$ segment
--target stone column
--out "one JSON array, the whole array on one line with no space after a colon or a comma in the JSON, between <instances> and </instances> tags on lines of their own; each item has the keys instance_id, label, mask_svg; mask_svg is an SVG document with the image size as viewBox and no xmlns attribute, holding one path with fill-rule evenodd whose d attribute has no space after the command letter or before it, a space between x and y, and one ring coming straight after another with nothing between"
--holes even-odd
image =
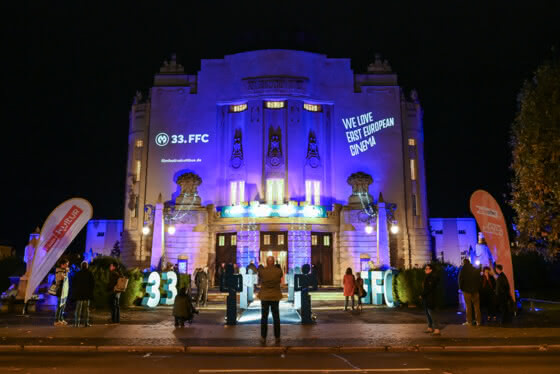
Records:
<instances>
[{"instance_id":1,"label":"stone column","mask_svg":"<svg viewBox=\"0 0 560 374\"><path fill-rule=\"evenodd\" d=\"M380 195L378 200L377 227L377 265L382 266L390 266L389 233L388 234L387 220L386 205L381 194Z\"/></svg>"},{"instance_id":2,"label":"stone column","mask_svg":"<svg viewBox=\"0 0 560 374\"><path fill-rule=\"evenodd\" d=\"M165 256L164 249L164 231L163 208L163 204L161 201L161 195L157 202L155 208L153 228L152 246L151 259L151 267L158 268L160 264L161 258Z\"/></svg>"}]
</instances>

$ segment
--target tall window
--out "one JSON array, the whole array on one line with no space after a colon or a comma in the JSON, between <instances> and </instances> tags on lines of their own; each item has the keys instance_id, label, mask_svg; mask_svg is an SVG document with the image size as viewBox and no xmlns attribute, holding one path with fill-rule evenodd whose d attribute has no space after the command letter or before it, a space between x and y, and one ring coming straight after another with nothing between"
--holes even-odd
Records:
<instances>
[{"instance_id":1,"label":"tall window","mask_svg":"<svg viewBox=\"0 0 560 374\"><path fill-rule=\"evenodd\" d=\"M415 159L410 159L411 178L412 181L415 181L416 179L416 164Z\"/></svg>"},{"instance_id":2,"label":"tall window","mask_svg":"<svg viewBox=\"0 0 560 374\"><path fill-rule=\"evenodd\" d=\"M230 203L231 205L235 205L243 203L245 201L244 194L245 186L245 182L243 181L231 181L230 184Z\"/></svg>"},{"instance_id":3,"label":"tall window","mask_svg":"<svg viewBox=\"0 0 560 374\"><path fill-rule=\"evenodd\" d=\"M267 205L280 204L284 204L284 179L278 178L267 179L266 194Z\"/></svg>"},{"instance_id":4,"label":"tall window","mask_svg":"<svg viewBox=\"0 0 560 374\"><path fill-rule=\"evenodd\" d=\"M417 196L414 194L412 194L412 210L413 216L417 216Z\"/></svg>"},{"instance_id":5,"label":"tall window","mask_svg":"<svg viewBox=\"0 0 560 374\"><path fill-rule=\"evenodd\" d=\"M141 160L136 160L135 171L135 180L136 182L140 181L141 169Z\"/></svg>"},{"instance_id":6,"label":"tall window","mask_svg":"<svg viewBox=\"0 0 560 374\"><path fill-rule=\"evenodd\" d=\"M320 199L321 183L320 181L312 180L306 180L305 184L306 190L306 202L310 205L320 205Z\"/></svg>"}]
</instances>

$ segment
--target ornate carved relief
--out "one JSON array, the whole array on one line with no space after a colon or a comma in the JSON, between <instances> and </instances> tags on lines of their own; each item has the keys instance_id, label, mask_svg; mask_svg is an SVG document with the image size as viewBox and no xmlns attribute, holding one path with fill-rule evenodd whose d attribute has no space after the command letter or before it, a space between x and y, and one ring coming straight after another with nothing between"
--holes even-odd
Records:
<instances>
[{"instance_id":1,"label":"ornate carved relief","mask_svg":"<svg viewBox=\"0 0 560 374\"><path fill-rule=\"evenodd\" d=\"M308 138L308 146L306 159L309 166L313 168L317 168L320 164L320 159L318 147L315 132L310 130Z\"/></svg>"},{"instance_id":2,"label":"ornate carved relief","mask_svg":"<svg viewBox=\"0 0 560 374\"><path fill-rule=\"evenodd\" d=\"M238 169L243 163L243 155L242 140L242 136L241 129L236 129L233 140L233 145L232 154L230 158L230 166L235 169Z\"/></svg>"},{"instance_id":3,"label":"ornate carved relief","mask_svg":"<svg viewBox=\"0 0 560 374\"><path fill-rule=\"evenodd\" d=\"M267 164L273 167L277 167L283 164L283 159L281 139L281 130L279 127L275 129L271 127L269 131L269 141L267 155Z\"/></svg>"},{"instance_id":4,"label":"ornate carved relief","mask_svg":"<svg viewBox=\"0 0 560 374\"><path fill-rule=\"evenodd\" d=\"M373 182L373 178L369 174L362 172L358 172L350 175L347 180L347 183L352 186L352 194L349 198L349 205L351 206L362 207L362 199L364 203L368 203L373 199L369 193L369 187Z\"/></svg>"},{"instance_id":5,"label":"ornate carved relief","mask_svg":"<svg viewBox=\"0 0 560 374\"><path fill-rule=\"evenodd\" d=\"M202 179L195 173L190 172L181 175L177 180L177 184L181 187L181 191L180 195L176 198L176 204L186 205L194 205L199 206L201 201L197 188L202 183Z\"/></svg>"}]
</instances>

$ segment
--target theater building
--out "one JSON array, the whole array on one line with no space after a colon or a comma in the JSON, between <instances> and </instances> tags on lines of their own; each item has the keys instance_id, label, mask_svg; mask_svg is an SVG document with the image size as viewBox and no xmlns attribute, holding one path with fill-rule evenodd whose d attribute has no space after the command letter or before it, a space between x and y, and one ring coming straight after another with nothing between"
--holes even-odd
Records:
<instances>
[{"instance_id":1,"label":"theater building","mask_svg":"<svg viewBox=\"0 0 560 374\"><path fill-rule=\"evenodd\" d=\"M272 253L285 271L307 263L315 265L322 284L339 284L346 267L357 269L372 265L407 267L424 264L431 259L430 240L427 218L426 185L423 151L422 111L416 94L405 95L388 63L378 58L364 69L366 73L353 73L349 59L331 58L320 54L288 50L260 50L229 55L221 59L202 60L198 74L186 74L174 56L161 67L147 98L138 93L131 107L123 236L121 254L126 265L146 267L186 259L189 272L206 265L213 271L222 261L246 266L251 260L257 264Z\"/></svg>"}]
</instances>

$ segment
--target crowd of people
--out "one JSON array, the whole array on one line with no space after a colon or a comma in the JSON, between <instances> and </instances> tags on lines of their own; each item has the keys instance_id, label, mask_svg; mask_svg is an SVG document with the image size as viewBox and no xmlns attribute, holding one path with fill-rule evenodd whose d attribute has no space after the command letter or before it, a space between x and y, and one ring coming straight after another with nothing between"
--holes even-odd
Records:
<instances>
[{"instance_id":1,"label":"crowd of people","mask_svg":"<svg viewBox=\"0 0 560 374\"><path fill-rule=\"evenodd\" d=\"M483 314L487 323L494 322L507 323L511 322L513 300L510 295L510 287L502 266L497 263L494 272L489 267L475 268L468 259L464 259L458 278L459 287L464 299L466 311L466 325L480 326L483 322ZM74 326L90 326L89 309L90 303L93 298L95 280L86 262L82 262L79 270L73 277L71 286L69 282L69 261L65 257L59 261L55 274L55 282L48 291L56 296L57 300L54 326L68 325L63 316L69 295L76 301L74 316ZM258 274L259 291L258 296L261 302L261 342L266 343L269 313L272 313L274 336L278 343L280 336L280 326L279 303L282 297L281 284L284 275L280 266L275 261L275 257L269 256L266 260L266 266L256 266L252 260L245 270ZM174 302L173 313L176 327L184 327L186 323L192 323L195 314L198 314L198 306L207 306L208 298L209 276L208 267L195 269L193 276L197 294L193 297L191 293L190 282L180 288ZM441 334L437 317L439 277L430 263L424 266L425 276L422 287L421 297L428 325L426 332L436 336ZM354 274L351 268L347 268L343 277L344 311L353 310L362 311L362 300L367 294L359 271ZM120 323L120 297L123 289L119 288L119 282L123 276L116 261L109 264L109 276L107 287L111 312L110 322L116 324ZM217 281L221 284L224 280L227 267L223 262L217 269ZM234 273L238 273L240 268L230 265Z\"/></svg>"},{"instance_id":2,"label":"crowd of people","mask_svg":"<svg viewBox=\"0 0 560 374\"><path fill-rule=\"evenodd\" d=\"M463 294L466 311L466 320L464 325L471 325L480 326L483 322L483 312L487 322L498 322L505 324L511 322L513 307L513 301L508 280L503 271L502 265L498 264L495 267L495 276L490 267L484 267L481 274L480 269L474 267L468 259L464 259L462 268L459 273L459 288Z\"/></svg>"}]
</instances>

